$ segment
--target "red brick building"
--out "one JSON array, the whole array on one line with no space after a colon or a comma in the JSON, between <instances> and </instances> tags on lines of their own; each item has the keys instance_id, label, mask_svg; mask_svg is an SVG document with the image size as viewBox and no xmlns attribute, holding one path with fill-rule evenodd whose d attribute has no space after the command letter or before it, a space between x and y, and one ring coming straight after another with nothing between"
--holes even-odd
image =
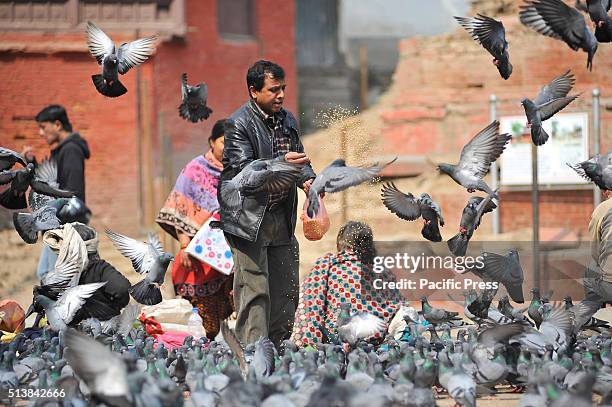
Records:
<instances>
[{"instance_id":1,"label":"red brick building","mask_svg":"<svg viewBox=\"0 0 612 407\"><path fill-rule=\"evenodd\" d=\"M0 2L0 128L0 145L20 151L24 145L32 145L40 154L48 149L39 137L34 115L47 104L58 103L66 107L74 127L89 143L92 156L87 162L87 203L94 213L94 227L108 226L132 234L141 226L151 225L169 184L174 182L173 175L164 180L163 175L175 174L187 161L207 148L206 140L215 121L228 115L247 100L245 77L247 68L256 60L261 58L273 60L285 68L288 86L286 108L296 111L297 88L294 52L295 18L294 2L265 0L155 0L129 1L56 0L8 2ZM156 54L140 67L120 78L129 91L118 99L109 99L97 93L89 77L100 69L87 50L84 28L87 20L94 21L118 43L154 33L160 36ZM180 100L180 74L188 73L190 83L205 81L209 89L209 105L214 111L208 121L193 124L180 119L177 110Z\"/></svg>"},{"instance_id":2,"label":"red brick building","mask_svg":"<svg viewBox=\"0 0 612 407\"><path fill-rule=\"evenodd\" d=\"M460 150L466 142L489 122L489 97L494 93L498 100L498 117L524 114L520 101L523 96L534 98L541 86L570 68L577 78L574 93L584 93L563 112L589 112L589 128L592 121L592 89L599 88L601 92L601 151L608 151L612 137L612 73L609 68L612 63L612 47L608 44L599 44L592 73L586 70L586 53L573 51L562 42L541 35L521 25L518 19L518 2L505 0L495 1L483 0L475 3L471 14L479 12L501 19L505 25L511 61L515 69L510 79L504 82L491 62L492 57L460 27L452 34L440 37L406 39L400 45L400 60L395 72L391 107L381 114L384 124L382 146L389 156L399 154L405 163L403 175L434 171L432 161L458 160ZM585 235L593 205L593 192L590 186L542 186L540 196L540 227L545 228L559 228ZM529 188L502 188L500 213L502 233L531 226L531 194ZM450 213L464 205L468 193L455 189L439 199Z\"/></svg>"}]
</instances>

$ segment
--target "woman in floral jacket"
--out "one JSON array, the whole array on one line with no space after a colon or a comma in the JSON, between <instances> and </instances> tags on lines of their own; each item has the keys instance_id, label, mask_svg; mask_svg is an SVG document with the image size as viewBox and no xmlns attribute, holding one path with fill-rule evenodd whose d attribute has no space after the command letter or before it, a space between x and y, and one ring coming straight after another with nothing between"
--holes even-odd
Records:
<instances>
[{"instance_id":1,"label":"woman in floral jacket","mask_svg":"<svg viewBox=\"0 0 612 407\"><path fill-rule=\"evenodd\" d=\"M350 221L340 228L337 238L337 253L329 253L317 260L313 268L301 284L299 302L295 318L291 340L298 346L310 346L330 341L337 335L335 325L340 309L340 303L351 303L353 312L367 312L379 317L389 323L403 303L404 299L398 291L377 289L374 286L374 280L393 281L394 277L390 272L374 273L371 267L376 255L371 228L366 223Z\"/></svg>"}]
</instances>

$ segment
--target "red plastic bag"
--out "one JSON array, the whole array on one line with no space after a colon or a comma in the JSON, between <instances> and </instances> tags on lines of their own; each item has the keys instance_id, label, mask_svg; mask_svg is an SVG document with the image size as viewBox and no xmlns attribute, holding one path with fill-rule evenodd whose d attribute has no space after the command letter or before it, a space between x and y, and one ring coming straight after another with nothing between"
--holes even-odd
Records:
<instances>
[{"instance_id":1,"label":"red plastic bag","mask_svg":"<svg viewBox=\"0 0 612 407\"><path fill-rule=\"evenodd\" d=\"M303 223L303 230L305 238L311 241L317 241L321 239L330 228L330 220L322 199L319 195L318 199L319 203L319 210L315 217L316 218L309 218L307 213L308 203L308 199L305 200L302 214L300 217Z\"/></svg>"}]
</instances>

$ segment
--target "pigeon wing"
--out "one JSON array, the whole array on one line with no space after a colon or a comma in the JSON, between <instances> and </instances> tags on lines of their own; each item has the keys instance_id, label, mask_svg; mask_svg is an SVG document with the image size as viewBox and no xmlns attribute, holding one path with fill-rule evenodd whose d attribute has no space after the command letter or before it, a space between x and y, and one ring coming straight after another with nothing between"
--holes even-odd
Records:
<instances>
[{"instance_id":1,"label":"pigeon wing","mask_svg":"<svg viewBox=\"0 0 612 407\"><path fill-rule=\"evenodd\" d=\"M402 219L411 221L415 220L421 216L420 204L411 193L406 194L400 191L392 181L391 183L384 184L381 190L383 203L387 209Z\"/></svg>"},{"instance_id":2,"label":"pigeon wing","mask_svg":"<svg viewBox=\"0 0 612 407\"><path fill-rule=\"evenodd\" d=\"M482 254L485 267L485 275L495 281L499 282L514 281L512 282L523 281L523 272L521 266L515 261L512 258L494 253L489 252L485 252Z\"/></svg>"},{"instance_id":3,"label":"pigeon wing","mask_svg":"<svg viewBox=\"0 0 612 407\"><path fill-rule=\"evenodd\" d=\"M185 73L184 72L181 76L181 91L182 101L185 102L187 98L187 91L188 87L187 78L187 74Z\"/></svg>"},{"instance_id":4,"label":"pigeon wing","mask_svg":"<svg viewBox=\"0 0 612 407\"><path fill-rule=\"evenodd\" d=\"M118 71L121 74L125 74L132 68L141 64L147 60L155 51L157 36L154 35L127 43L123 43L119 48L117 53L119 62Z\"/></svg>"},{"instance_id":5,"label":"pigeon wing","mask_svg":"<svg viewBox=\"0 0 612 407\"><path fill-rule=\"evenodd\" d=\"M201 84L198 84L198 96L201 102L204 103L207 101L208 95L208 88L207 84L203 83L199 83Z\"/></svg>"},{"instance_id":6,"label":"pigeon wing","mask_svg":"<svg viewBox=\"0 0 612 407\"><path fill-rule=\"evenodd\" d=\"M25 167L27 164L22 156L18 153L8 148L0 147L0 171L8 170L17 162Z\"/></svg>"},{"instance_id":7,"label":"pigeon wing","mask_svg":"<svg viewBox=\"0 0 612 407\"><path fill-rule=\"evenodd\" d=\"M323 176L325 180L324 191L332 193L342 191L350 187L355 186L372 179L373 178L380 173L380 171L395 160L382 166L376 164L372 166L368 167L333 166L327 167L323 172L328 172Z\"/></svg>"},{"instance_id":8,"label":"pigeon wing","mask_svg":"<svg viewBox=\"0 0 612 407\"><path fill-rule=\"evenodd\" d=\"M461 153L458 170L465 170L475 174L477 177L481 178L485 176L489 169L491 164L500 156L511 136L507 134L499 134L499 121L494 121L482 130L465 145Z\"/></svg>"},{"instance_id":9,"label":"pigeon wing","mask_svg":"<svg viewBox=\"0 0 612 407\"><path fill-rule=\"evenodd\" d=\"M512 337L520 334L526 331L526 326L520 323L511 323L509 324L499 325L483 330L478 336L478 343L488 347L494 346L496 344L504 342L508 340Z\"/></svg>"},{"instance_id":10,"label":"pigeon wing","mask_svg":"<svg viewBox=\"0 0 612 407\"><path fill-rule=\"evenodd\" d=\"M551 327L564 333L568 336L570 336L572 332L573 324L573 319L572 315L561 306L557 305L558 306L553 307L549 314L543 321L539 328L543 332L547 331L547 328Z\"/></svg>"},{"instance_id":11,"label":"pigeon wing","mask_svg":"<svg viewBox=\"0 0 612 407\"><path fill-rule=\"evenodd\" d=\"M121 254L131 260L134 270L141 274L146 274L150 269L154 263L155 258L151 255L152 250L148 244L111 231L112 230L106 229L106 235L110 238L114 245Z\"/></svg>"},{"instance_id":12,"label":"pigeon wing","mask_svg":"<svg viewBox=\"0 0 612 407\"><path fill-rule=\"evenodd\" d=\"M87 33L87 43L91 55L95 57L99 64L101 64L105 56L113 53L115 48L114 44L110 37L93 23L88 20L86 29Z\"/></svg>"},{"instance_id":13,"label":"pigeon wing","mask_svg":"<svg viewBox=\"0 0 612 407\"><path fill-rule=\"evenodd\" d=\"M16 172L17 171L2 171L4 172L0 172L0 185L4 185L9 183L15 178Z\"/></svg>"},{"instance_id":14,"label":"pigeon wing","mask_svg":"<svg viewBox=\"0 0 612 407\"><path fill-rule=\"evenodd\" d=\"M378 333L384 332L387 328L387 324L380 318L368 313L359 313L352 316L350 321L346 327L352 331L357 339L363 339Z\"/></svg>"},{"instance_id":15,"label":"pigeon wing","mask_svg":"<svg viewBox=\"0 0 612 407\"><path fill-rule=\"evenodd\" d=\"M505 30L503 25L501 22L489 17L479 14L476 18L454 17L470 34L472 38L480 44L493 56L498 59L502 58L503 52L507 50L508 44L505 39Z\"/></svg>"},{"instance_id":16,"label":"pigeon wing","mask_svg":"<svg viewBox=\"0 0 612 407\"><path fill-rule=\"evenodd\" d=\"M60 189L59 188L55 188L44 182L37 180L33 180L29 183L34 191L40 194L46 195L59 198L71 198L74 196L74 192Z\"/></svg>"},{"instance_id":17,"label":"pigeon wing","mask_svg":"<svg viewBox=\"0 0 612 407\"><path fill-rule=\"evenodd\" d=\"M154 251L156 252L155 255L160 255L164 253L163 245L162 244L157 233L149 233L148 236L149 244Z\"/></svg>"},{"instance_id":18,"label":"pigeon wing","mask_svg":"<svg viewBox=\"0 0 612 407\"><path fill-rule=\"evenodd\" d=\"M545 104L556 99L562 98L568 95L575 83L575 78L569 69L567 72L555 78L549 83L543 87L541 89L538 95L533 102L538 106Z\"/></svg>"},{"instance_id":19,"label":"pigeon wing","mask_svg":"<svg viewBox=\"0 0 612 407\"><path fill-rule=\"evenodd\" d=\"M128 304L123 310L119 316L116 332L124 336L128 335L132 328L135 320L139 317L141 308L140 304Z\"/></svg>"},{"instance_id":20,"label":"pigeon wing","mask_svg":"<svg viewBox=\"0 0 612 407\"><path fill-rule=\"evenodd\" d=\"M103 394L107 396L117 396L115 397L127 396L129 392L127 376L127 369L123 361L118 357L107 347L86 335L80 333L73 329L68 329L65 334L66 345L67 345L65 357L68 362L78 377L83 379L91 391L95 394Z\"/></svg>"},{"instance_id":21,"label":"pigeon wing","mask_svg":"<svg viewBox=\"0 0 612 407\"><path fill-rule=\"evenodd\" d=\"M535 14L524 17L521 10L520 17L522 23L534 29L542 34L561 39L565 42L574 50L578 50L583 40L586 24L583 16L578 10L567 5L561 0L531 0L526 3L524 10L535 9ZM557 35L551 35L551 32Z\"/></svg>"},{"instance_id":22,"label":"pigeon wing","mask_svg":"<svg viewBox=\"0 0 612 407\"><path fill-rule=\"evenodd\" d=\"M61 244L54 270L44 275L41 280L42 285L51 286L56 290L64 290L77 284L80 277L80 274L86 265L87 261L87 251L86 246L77 231L69 224L64 227L64 244Z\"/></svg>"},{"instance_id":23,"label":"pigeon wing","mask_svg":"<svg viewBox=\"0 0 612 407\"><path fill-rule=\"evenodd\" d=\"M238 360L241 372L245 377L248 371L248 368L243 349L239 341L233 331L229 327L226 321L222 320L220 326L222 335L224 339Z\"/></svg>"},{"instance_id":24,"label":"pigeon wing","mask_svg":"<svg viewBox=\"0 0 612 407\"><path fill-rule=\"evenodd\" d=\"M553 100L545 104L538 107L540 112L540 116L542 121L546 120L550 118L555 114L564 108L579 96L577 95L570 96L561 98Z\"/></svg>"},{"instance_id":25,"label":"pigeon wing","mask_svg":"<svg viewBox=\"0 0 612 407\"><path fill-rule=\"evenodd\" d=\"M265 180L261 188L268 192L276 192L285 191L291 188L296 182L302 174L302 172L304 165L300 165L289 163L283 160L272 160L269 164Z\"/></svg>"},{"instance_id":26,"label":"pigeon wing","mask_svg":"<svg viewBox=\"0 0 612 407\"><path fill-rule=\"evenodd\" d=\"M69 324L77 313L85 303L87 299L93 295L96 291L108 282L101 282L99 283L95 283L80 285L69 288L61 294L57 301L54 304L54 308L63 321L67 324Z\"/></svg>"},{"instance_id":27,"label":"pigeon wing","mask_svg":"<svg viewBox=\"0 0 612 407\"><path fill-rule=\"evenodd\" d=\"M270 339L266 338L260 338L255 344L255 349L252 363L256 369L256 373L261 376L269 376L274 370L275 365L274 356L275 358L274 350L274 346Z\"/></svg>"}]
</instances>

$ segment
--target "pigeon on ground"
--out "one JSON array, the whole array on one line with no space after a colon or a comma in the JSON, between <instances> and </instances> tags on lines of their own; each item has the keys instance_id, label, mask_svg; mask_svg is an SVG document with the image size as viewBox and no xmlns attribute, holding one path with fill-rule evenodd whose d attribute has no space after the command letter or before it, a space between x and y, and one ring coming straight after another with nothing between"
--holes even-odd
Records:
<instances>
[{"instance_id":1,"label":"pigeon on ground","mask_svg":"<svg viewBox=\"0 0 612 407\"><path fill-rule=\"evenodd\" d=\"M92 80L98 92L108 97L119 97L128 91L119 80L119 74L123 75L127 73L130 69L139 65L146 61L155 51L155 45L157 36L151 36L126 43L123 43L117 48L110 37L99 28L93 22L87 22L87 42L91 55L95 57L98 63L102 68L102 74L92 75Z\"/></svg>"},{"instance_id":2,"label":"pigeon on ground","mask_svg":"<svg viewBox=\"0 0 612 407\"><path fill-rule=\"evenodd\" d=\"M181 77L181 89L182 101L178 108L179 114L183 119L196 123L207 119L213 111L207 106L208 88L206 84L202 82L194 86L187 85L187 74L183 73Z\"/></svg>"},{"instance_id":3,"label":"pigeon on ground","mask_svg":"<svg viewBox=\"0 0 612 407\"><path fill-rule=\"evenodd\" d=\"M585 161L572 165L566 162L566 164L576 171L581 177L593 182L602 190L612 190L612 152L605 155L600 155L598 154Z\"/></svg>"},{"instance_id":4,"label":"pigeon on ground","mask_svg":"<svg viewBox=\"0 0 612 407\"><path fill-rule=\"evenodd\" d=\"M462 320L459 316L458 312L454 312L436 308L432 307L428 302L427 297L421 297L422 314L425 319L431 323L435 325L445 323L452 321Z\"/></svg>"},{"instance_id":5,"label":"pigeon on ground","mask_svg":"<svg viewBox=\"0 0 612 407\"><path fill-rule=\"evenodd\" d=\"M528 321L523 314L528 308L528 307L519 308L515 308L510 304L508 295L503 295L505 296L500 297L497 308L505 316L513 320L520 321Z\"/></svg>"},{"instance_id":6,"label":"pigeon on ground","mask_svg":"<svg viewBox=\"0 0 612 407\"><path fill-rule=\"evenodd\" d=\"M564 108L580 95L567 96L575 83L575 79L570 70L555 78L548 84L542 87L538 95L533 101L527 98L523 98L521 102L527 118L527 127L531 127L531 135L533 143L537 146L543 145L548 140L549 136L542 127L542 123Z\"/></svg>"},{"instance_id":7,"label":"pigeon on ground","mask_svg":"<svg viewBox=\"0 0 612 407\"><path fill-rule=\"evenodd\" d=\"M68 329L65 334L66 347L65 358L78 377L84 381L91 394L93 400L112 406L129 406L133 404L129 401L130 395L127 368L123 360L108 348L95 340L73 329Z\"/></svg>"},{"instance_id":8,"label":"pigeon on ground","mask_svg":"<svg viewBox=\"0 0 612 407\"><path fill-rule=\"evenodd\" d=\"M24 168L27 164L23 157L18 153L14 151L4 147L0 147L0 172L4 171L9 170L17 163L21 164Z\"/></svg>"},{"instance_id":9,"label":"pigeon on ground","mask_svg":"<svg viewBox=\"0 0 612 407\"><path fill-rule=\"evenodd\" d=\"M609 0L587 0L587 11L591 20L595 26L595 36L598 42L605 43L612 41L612 19L608 14L612 2Z\"/></svg>"},{"instance_id":10,"label":"pigeon on ground","mask_svg":"<svg viewBox=\"0 0 612 407\"><path fill-rule=\"evenodd\" d=\"M319 208L318 195L324 193L333 193L342 191L365 182L370 181L375 177L386 167L396 161L397 157L391 161L383 165L375 164L369 167L355 167L347 166L345 160L341 159L336 159L318 174L311 185L308 194L308 206L307 213L310 218L314 218L318 213Z\"/></svg>"},{"instance_id":11,"label":"pigeon on ground","mask_svg":"<svg viewBox=\"0 0 612 407\"><path fill-rule=\"evenodd\" d=\"M520 6L520 10L519 14L521 23L535 30L541 34L563 41L574 51L581 49L588 53L587 65L587 69L592 70L592 61L598 47L598 42L594 35L590 32L583 15L576 9L567 5L561 0L526 0L525 4Z\"/></svg>"},{"instance_id":12,"label":"pigeon on ground","mask_svg":"<svg viewBox=\"0 0 612 407\"><path fill-rule=\"evenodd\" d=\"M387 324L380 318L371 314L362 312L358 313L351 313L351 304L343 302L340 306L340 311L337 318L336 327L340 341L345 344L349 344L349 349L354 346L359 340L367 338L378 333L384 333L387 328Z\"/></svg>"},{"instance_id":13,"label":"pigeon on ground","mask_svg":"<svg viewBox=\"0 0 612 407\"><path fill-rule=\"evenodd\" d=\"M505 133L499 134L499 121L494 121L482 130L463 147L458 165L442 163L437 166L440 172L447 174L456 182L466 188L470 193L479 190L491 195L495 198L499 199L498 195L487 185L483 178L489 170L491 163L497 160L504 150L506 145L511 138L511 135Z\"/></svg>"},{"instance_id":14,"label":"pigeon on ground","mask_svg":"<svg viewBox=\"0 0 612 407\"><path fill-rule=\"evenodd\" d=\"M381 192L383 204L393 213L402 219L412 221L422 217L424 221L424 225L421 232L423 237L434 242L438 242L442 240L438 225L445 226L440 207L437 203L433 201L429 194L423 192L417 200L410 192L406 194L402 192L392 182L383 185Z\"/></svg>"},{"instance_id":15,"label":"pigeon on ground","mask_svg":"<svg viewBox=\"0 0 612 407\"><path fill-rule=\"evenodd\" d=\"M140 274L145 275L144 279L130 288L130 294L138 303L146 305L154 305L162 302L162 295L159 287L163 284L166 273L169 263L175 259L171 254L164 252L163 247L157 236L153 233L149 234L148 243L139 241L106 229L106 233L121 254L131 260L134 270Z\"/></svg>"},{"instance_id":16,"label":"pigeon on ground","mask_svg":"<svg viewBox=\"0 0 612 407\"><path fill-rule=\"evenodd\" d=\"M234 333L228 326L226 321L221 321L221 332L223 337L234 354L238 361L241 372L244 378L247 378L250 369L254 370L255 376L259 382L265 377L269 376L274 372L275 366L275 348L270 339L262 337L253 344L254 352L250 363L246 360L245 351Z\"/></svg>"},{"instance_id":17,"label":"pigeon on ground","mask_svg":"<svg viewBox=\"0 0 612 407\"><path fill-rule=\"evenodd\" d=\"M469 32L472 38L480 44L494 57L493 62L503 79L507 80L511 75L513 67L509 60L508 47L508 43L505 37L505 29L502 22L486 16L479 14L475 18L463 17L454 17L459 23L463 27Z\"/></svg>"},{"instance_id":18,"label":"pigeon on ground","mask_svg":"<svg viewBox=\"0 0 612 407\"><path fill-rule=\"evenodd\" d=\"M522 288L524 280L524 274L519 259L518 251L513 249L506 256L484 251L481 255L483 262L483 268L475 267L471 271L481 278L488 281L494 281L500 283L505 287L513 301L520 303L524 303L524 298Z\"/></svg>"},{"instance_id":19,"label":"pigeon on ground","mask_svg":"<svg viewBox=\"0 0 612 407\"><path fill-rule=\"evenodd\" d=\"M535 287L531 289L532 299L528 309L528 313L529 317L533 320L537 328L539 328L542 321L542 315L540 309L541 305L543 304L539 288Z\"/></svg>"},{"instance_id":20,"label":"pigeon on ground","mask_svg":"<svg viewBox=\"0 0 612 407\"><path fill-rule=\"evenodd\" d=\"M271 193L276 193L288 190L295 184L302 174L303 164L295 164L285 161L284 157L270 159L260 159L252 161L230 180L221 182L220 191L221 204L225 206L231 211L235 211L240 209L243 196L250 195L262 192Z\"/></svg>"},{"instance_id":21,"label":"pigeon on ground","mask_svg":"<svg viewBox=\"0 0 612 407\"><path fill-rule=\"evenodd\" d=\"M492 203L492 196L488 195L486 198L478 197L471 197L463 210L462 216L460 222L460 226L459 233L448 240L447 244L451 252L456 256L464 256L467 250L468 244L474 232L478 227L484 214L492 211L497 207L493 201Z\"/></svg>"}]
</instances>

